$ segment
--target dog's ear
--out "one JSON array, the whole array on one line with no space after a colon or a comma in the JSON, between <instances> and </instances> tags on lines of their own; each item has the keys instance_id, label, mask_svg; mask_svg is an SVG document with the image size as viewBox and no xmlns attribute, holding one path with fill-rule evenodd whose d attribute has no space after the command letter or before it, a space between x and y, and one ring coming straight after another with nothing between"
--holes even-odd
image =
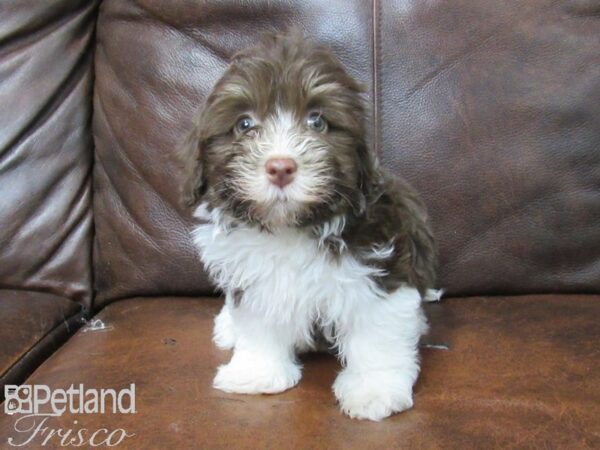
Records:
<instances>
[{"instance_id":1,"label":"dog's ear","mask_svg":"<svg viewBox=\"0 0 600 450\"><path fill-rule=\"evenodd\" d=\"M381 184L381 174L379 170L379 165L377 157L371 148L362 138L358 143L356 149L358 160L358 183L359 189L363 197L363 201L361 201L361 213L364 212L364 209L371 200L378 195L379 188Z\"/></svg>"},{"instance_id":2,"label":"dog's ear","mask_svg":"<svg viewBox=\"0 0 600 450\"><path fill-rule=\"evenodd\" d=\"M181 201L184 206L189 207L197 205L206 189L206 183L204 170L202 142L197 125L184 142L179 149L178 154L183 167L183 178L181 188Z\"/></svg>"}]
</instances>

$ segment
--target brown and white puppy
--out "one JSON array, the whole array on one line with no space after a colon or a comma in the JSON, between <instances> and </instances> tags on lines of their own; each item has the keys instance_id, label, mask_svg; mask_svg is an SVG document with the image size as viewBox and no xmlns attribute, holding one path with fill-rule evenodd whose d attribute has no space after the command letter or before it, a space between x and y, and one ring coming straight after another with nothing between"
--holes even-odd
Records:
<instances>
[{"instance_id":1,"label":"brown and white puppy","mask_svg":"<svg viewBox=\"0 0 600 450\"><path fill-rule=\"evenodd\" d=\"M213 386L229 393L277 393L297 385L302 372L295 353L314 347L316 334L323 334L337 351L345 368L332 386L343 411L351 417L378 420L412 406L412 388L419 372L418 341L427 328L420 301L434 285L435 246L422 202L408 184L383 172L366 141L366 113L360 87L328 49L306 40L300 33L268 35L255 46L236 55L210 95L185 150L186 183L183 197L203 222L192 233L203 261L213 280L226 294L226 303L215 321L214 340L220 348L235 349L231 361L219 368Z\"/></svg>"}]
</instances>

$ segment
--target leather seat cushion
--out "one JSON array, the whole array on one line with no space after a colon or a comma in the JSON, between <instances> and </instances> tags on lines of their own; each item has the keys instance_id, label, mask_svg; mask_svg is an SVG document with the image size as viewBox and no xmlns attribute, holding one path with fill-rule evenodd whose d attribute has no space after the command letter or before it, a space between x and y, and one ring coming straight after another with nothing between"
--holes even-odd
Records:
<instances>
[{"instance_id":1,"label":"leather seat cushion","mask_svg":"<svg viewBox=\"0 0 600 450\"><path fill-rule=\"evenodd\" d=\"M4 393L3 385L17 383L24 380L42 360L48 356L63 343L69 332L74 330L80 322L82 308L80 304L65 298L50 294L38 292L14 290L0 290L0 315L1 319L0 332L0 401Z\"/></svg>"},{"instance_id":2,"label":"leather seat cushion","mask_svg":"<svg viewBox=\"0 0 600 450\"><path fill-rule=\"evenodd\" d=\"M214 299L170 298L137 298L112 303L98 314L106 329L98 331L82 329L36 371L29 381L63 388L83 382L86 387L122 388L136 383L136 415L67 415L51 418L50 427L73 427L73 420L90 429L121 427L136 435L120 444L119 448L311 448L467 448L513 447L518 448L591 448L600 446L600 359L598 350L600 303L599 296L526 296L453 299L427 306L433 330L423 343L450 347L446 350L429 347L422 350L422 374L416 388L414 409L377 424L347 419L339 413L330 387L340 366L331 355L320 354L304 357L304 375L298 387L280 395L262 396L229 395L210 388L216 367L228 360L228 352L217 350L210 341L213 317L222 303ZM12 436L14 417L0 417L0 436Z\"/></svg>"}]
</instances>

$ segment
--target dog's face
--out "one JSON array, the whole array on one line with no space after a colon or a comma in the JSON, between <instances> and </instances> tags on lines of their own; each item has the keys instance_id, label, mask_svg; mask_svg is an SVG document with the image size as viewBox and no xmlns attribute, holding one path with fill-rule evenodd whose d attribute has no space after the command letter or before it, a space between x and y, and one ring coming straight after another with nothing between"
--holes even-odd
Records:
<instances>
[{"instance_id":1,"label":"dog's face","mask_svg":"<svg viewBox=\"0 0 600 450\"><path fill-rule=\"evenodd\" d=\"M337 215L352 211L361 213L369 187L373 183L375 159L365 143L365 114L361 97L361 87L345 71L342 66L328 50L306 42L299 34L269 36L256 46L237 55L208 98L197 129L189 143L187 185L184 195L189 206L205 200L210 208L219 208L235 220L258 224L266 228L285 226L302 226L324 222Z\"/></svg>"}]
</instances>

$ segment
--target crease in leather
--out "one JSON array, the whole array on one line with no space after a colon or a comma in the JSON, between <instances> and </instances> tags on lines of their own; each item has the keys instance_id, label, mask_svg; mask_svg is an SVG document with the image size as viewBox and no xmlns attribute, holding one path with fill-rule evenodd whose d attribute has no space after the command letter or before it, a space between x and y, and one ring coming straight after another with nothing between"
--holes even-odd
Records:
<instances>
[{"instance_id":1,"label":"crease in leather","mask_svg":"<svg viewBox=\"0 0 600 450\"><path fill-rule=\"evenodd\" d=\"M88 309L85 304L83 304L69 297L54 293L44 289L38 288L32 287L34 288L25 287L20 285L18 286L12 286L4 285L0 284L0 290L9 290L23 292L30 292L44 294L48 294L61 297L73 304L81 307L82 309L87 311Z\"/></svg>"},{"instance_id":2,"label":"crease in leather","mask_svg":"<svg viewBox=\"0 0 600 450\"><path fill-rule=\"evenodd\" d=\"M105 165L101 156L96 154L95 162L101 165L106 179L109 183L111 188L122 207L122 212L131 219L130 224L152 247L156 252L166 256L164 251L151 234L146 231L139 223L139 219L135 216L132 208L129 208L119 188L110 175L110 172L105 169ZM155 192L155 188L146 178L140 169L131 160L127 155L125 151L118 151L119 158L122 160L130 173L134 173L138 178L147 188L147 192L152 192L158 200L160 196ZM103 106L101 96L96 104L99 106L99 114L101 114L106 127L122 150L123 146L119 139L113 131L113 127L108 119ZM119 238L118 232L116 233L117 239Z\"/></svg>"},{"instance_id":3,"label":"crease in leather","mask_svg":"<svg viewBox=\"0 0 600 450\"><path fill-rule=\"evenodd\" d=\"M438 77L451 70L467 58L476 53L484 49L492 39L501 36L505 33L509 33L511 30L507 31L503 25L499 25L492 30L486 37L478 39L477 42L467 42L466 47L456 54L452 55L432 71L428 73L415 85L411 88L407 90L405 95L404 100L409 100L418 92L426 88ZM515 19L518 17L521 21L532 17L536 17L539 12L535 10L527 12L520 11L518 15L514 15Z\"/></svg>"},{"instance_id":4,"label":"crease in leather","mask_svg":"<svg viewBox=\"0 0 600 450\"><path fill-rule=\"evenodd\" d=\"M202 35L190 33L187 28L179 28L175 25L167 21L160 17L148 7L144 7L144 5L140 5L149 18L144 20L153 21L155 25L165 25L178 34L183 36L201 45L203 49L207 49L214 56L218 58L226 65L232 55L217 46L214 42ZM136 20L142 22L144 19L140 17Z\"/></svg>"},{"instance_id":5,"label":"crease in leather","mask_svg":"<svg viewBox=\"0 0 600 450\"><path fill-rule=\"evenodd\" d=\"M496 33L502 28L499 27L481 41L476 43L468 44L467 48L462 51L458 54L452 56L442 63L433 71L427 74L415 85L406 91L404 101L410 100L416 93L426 88L440 76L451 70L462 62L462 60L481 50L494 38Z\"/></svg>"},{"instance_id":6,"label":"crease in leather","mask_svg":"<svg viewBox=\"0 0 600 450\"><path fill-rule=\"evenodd\" d=\"M96 153L95 162L101 165L106 179L109 183L112 190L122 207L122 212L130 218L130 225L137 231L139 235L143 236L146 242L150 244L155 251L165 256L163 249L143 227L139 225L139 219L135 217L132 209L128 207L126 202L119 188L111 177L110 172L106 170L105 165L100 154ZM138 179L148 188L147 191L155 193L156 197L159 197L155 190L154 186L149 182L142 172L127 155L125 151L116 151L130 173L137 175ZM98 116L101 116L104 123L108 131L121 150L124 146L117 135L114 131L113 126L108 118L103 103L102 96L98 96L98 101L94 103L96 106L94 114L98 111ZM119 235L115 233L118 239Z\"/></svg>"},{"instance_id":7,"label":"crease in leather","mask_svg":"<svg viewBox=\"0 0 600 450\"><path fill-rule=\"evenodd\" d=\"M59 253L66 243L73 235L76 229L85 226L85 222L93 223L93 219L91 211L85 208L79 208L79 213L72 216L71 213L65 222L71 222L62 232L58 240L55 241L53 247L35 264L30 267L28 271L24 272L27 278L32 278L37 275L43 270L45 266L51 262L57 253ZM82 198L87 197L86 192L83 192ZM89 189L85 189L85 191L89 191Z\"/></svg>"},{"instance_id":8,"label":"crease in leather","mask_svg":"<svg viewBox=\"0 0 600 450\"><path fill-rule=\"evenodd\" d=\"M0 379L2 379L5 375L11 371L13 367L17 366L21 360L27 357L27 354L31 353L31 351L37 347L38 343L48 336L52 334L55 330L64 326L69 330L68 321L73 318L77 316L83 316L83 308L80 308L80 310L68 316L64 316L62 320L60 320L52 327L47 331L33 344L24 349L21 356L5 370L0 374ZM80 306L82 306L76 302L73 302Z\"/></svg>"},{"instance_id":9,"label":"crease in leather","mask_svg":"<svg viewBox=\"0 0 600 450\"><path fill-rule=\"evenodd\" d=\"M32 116L30 121L24 124L20 132L14 136L12 140L7 143L5 152L0 153L0 162L9 157L11 153L19 147L21 143L31 136L53 117L53 113L59 109L69 99L71 95L85 78L90 69L89 66L93 57L90 50L93 45L93 33L89 32L87 44L84 44L85 49L81 53L65 76L58 84L52 93ZM89 26L90 17L87 17L85 21L80 24L81 27Z\"/></svg>"},{"instance_id":10,"label":"crease in leather","mask_svg":"<svg viewBox=\"0 0 600 450\"><path fill-rule=\"evenodd\" d=\"M132 229L136 231L138 235L143 237L145 242L147 243L157 252L164 255L164 250L158 245L154 239L143 227L139 225L139 220L134 215L131 209L127 207L126 202L120 190L112 179L108 171L103 167L105 167L101 157L96 157L96 164L101 166L105 179L107 180L114 195L112 200L113 206L116 204L115 197L120 205L119 209L123 214L121 215L129 218L128 222ZM115 237L119 242L123 242L117 231L113 228ZM126 245L120 244L121 248L127 247ZM127 257L129 260L129 255L120 255ZM133 264L135 262L131 260Z\"/></svg>"},{"instance_id":11,"label":"crease in leather","mask_svg":"<svg viewBox=\"0 0 600 450\"><path fill-rule=\"evenodd\" d=\"M373 90L372 99L373 141L373 150L378 156L380 153L380 124L379 117L380 113L379 104L380 100L379 99L379 80L380 50L380 29L381 11L379 5L379 0L372 0L372 92Z\"/></svg>"},{"instance_id":12,"label":"crease in leather","mask_svg":"<svg viewBox=\"0 0 600 450\"><path fill-rule=\"evenodd\" d=\"M7 56L15 52L21 51L36 44L61 29L72 20L75 20L78 16L88 14L92 11L96 15L94 10L97 6L98 0L94 0L90 2L86 0L81 2L81 8L73 10L66 15L57 10L57 15L48 21L42 22L39 26L29 29L26 27L16 30L11 34L9 34L2 39L2 48L0 48L0 58Z\"/></svg>"}]
</instances>

